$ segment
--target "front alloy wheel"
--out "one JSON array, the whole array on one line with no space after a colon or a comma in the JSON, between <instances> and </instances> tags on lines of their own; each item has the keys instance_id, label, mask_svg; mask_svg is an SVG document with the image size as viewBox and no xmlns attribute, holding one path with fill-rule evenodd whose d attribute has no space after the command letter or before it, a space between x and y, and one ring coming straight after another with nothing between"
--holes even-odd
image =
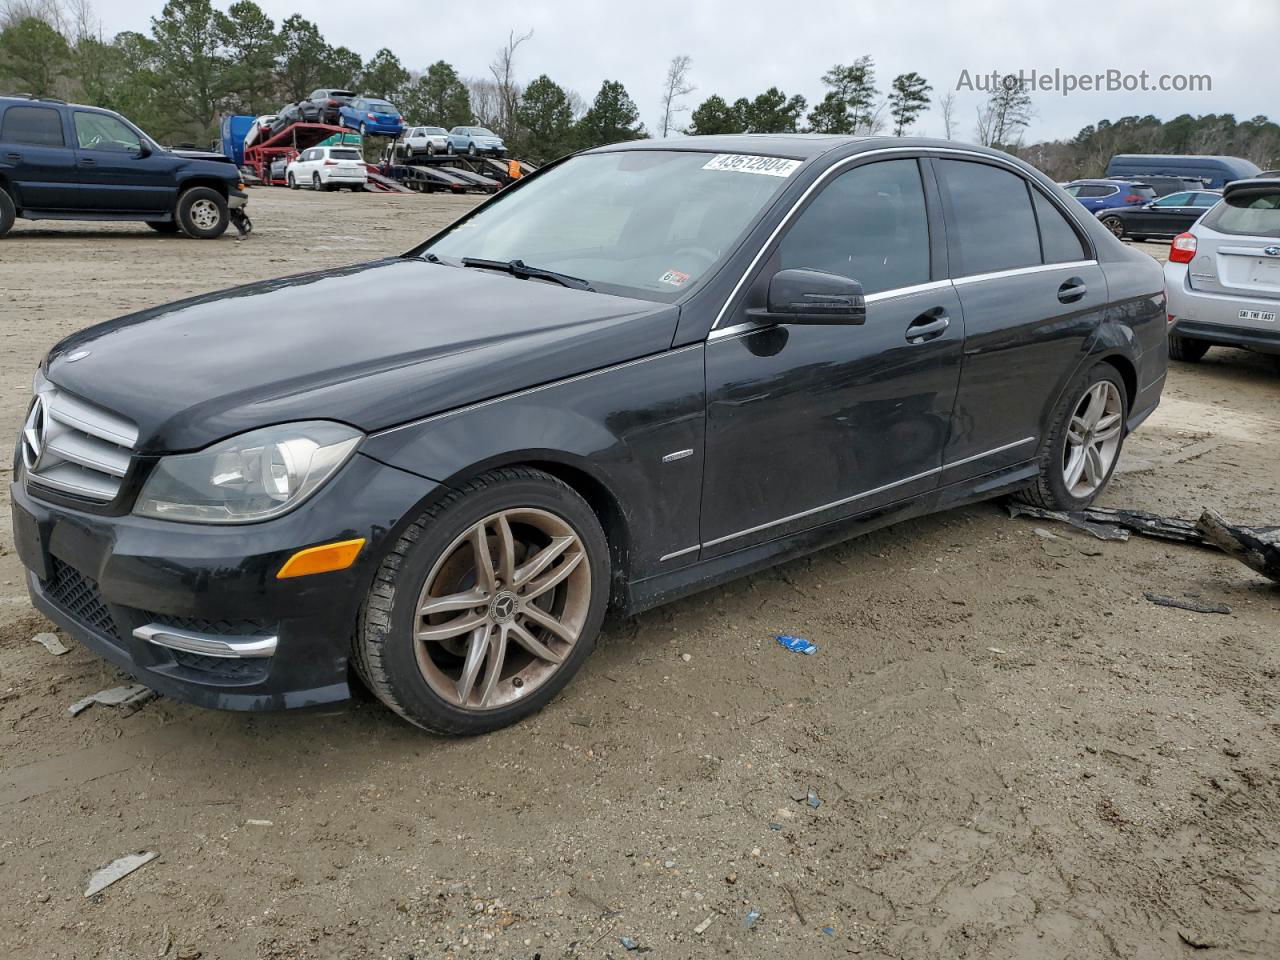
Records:
<instances>
[{"instance_id":1,"label":"front alloy wheel","mask_svg":"<svg viewBox=\"0 0 1280 960\"><path fill-rule=\"evenodd\" d=\"M387 705L413 723L438 733L474 735L506 726L541 708L566 684L588 656L608 605L609 549L597 517L577 493L556 478L531 468L511 467L485 474L445 497L412 524L383 563L365 605L363 628L355 643L355 665L363 681Z\"/></svg>"},{"instance_id":2,"label":"front alloy wheel","mask_svg":"<svg viewBox=\"0 0 1280 960\"><path fill-rule=\"evenodd\" d=\"M1113 216L1104 218L1101 223L1118 239L1123 239L1125 235L1125 228L1123 220L1118 217Z\"/></svg>"}]
</instances>

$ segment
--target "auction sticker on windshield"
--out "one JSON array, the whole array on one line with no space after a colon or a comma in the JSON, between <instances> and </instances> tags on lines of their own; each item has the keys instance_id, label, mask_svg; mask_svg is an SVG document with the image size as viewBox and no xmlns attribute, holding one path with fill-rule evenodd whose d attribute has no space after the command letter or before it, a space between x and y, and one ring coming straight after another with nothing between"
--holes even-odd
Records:
<instances>
[{"instance_id":1,"label":"auction sticker on windshield","mask_svg":"<svg viewBox=\"0 0 1280 960\"><path fill-rule=\"evenodd\" d=\"M801 164L799 160L749 155L721 154L714 157L701 168L706 170L736 172L783 177L787 177Z\"/></svg>"}]
</instances>

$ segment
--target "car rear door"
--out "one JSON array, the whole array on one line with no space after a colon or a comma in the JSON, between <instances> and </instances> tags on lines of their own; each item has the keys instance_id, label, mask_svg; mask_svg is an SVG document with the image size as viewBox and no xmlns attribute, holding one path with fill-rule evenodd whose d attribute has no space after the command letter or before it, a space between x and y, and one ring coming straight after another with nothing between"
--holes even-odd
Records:
<instances>
[{"instance_id":1,"label":"car rear door","mask_svg":"<svg viewBox=\"0 0 1280 960\"><path fill-rule=\"evenodd\" d=\"M83 207L87 210L108 213L166 213L172 210L176 197L176 172L181 161L171 154L154 150L142 140L138 133L113 114L74 108L72 116L77 142L76 158Z\"/></svg>"},{"instance_id":2,"label":"car rear door","mask_svg":"<svg viewBox=\"0 0 1280 960\"><path fill-rule=\"evenodd\" d=\"M1196 211L1191 208L1191 194L1187 192L1179 192L1162 197L1141 208L1136 209L1128 216L1129 233L1170 237L1182 232L1192 224L1202 211Z\"/></svg>"},{"instance_id":3,"label":"car rear door","mask_svg":"<svg viewBox=\"0 0 1280 960\"><path fill-rule=\"evenodd\" d=\"M1054 199L1023 175L995 160L932 159L942 193L951 274L963 309L965 333L962 368L950 438L945 449L943 483L963 481L1031 459L1045 433L1048 414L1083 359L1108 303L1105 279L1080 228Z\"/></svg>"},{"instance_id":4,"label":"car rear door","mask_svg":"<svg viewBox=\"0 0 1280 960\"><path fill-rule=\"evenodd\" d=\"M935 189L925 186L916 158L868 161L836 175L805 204L764 255L744 299L723 317L706 344L707 421L701 531L703 558L730 552L931 491L936 487L956 389L963 333L957 294L943 276L941 236L931 236L930 222L941 224ZM766 324L751 321L746 309L764 302L772 275L792 267L836 273L862 282L867 298L865 325Z\"/></svg>"},{"instance_id":5,"label":"car rear door","mask_svg":"<svg viewBox=\"0 0 1280 960\"><path fill-rule=\"evenodd\" d=\"M76 209L81 202L76 174L74 150L70 148L62 110L55 106L18 104L10 104L0 119L0 172L15 188L17 205L25 211L66 211Z\"/></svg>"}]
</instances>

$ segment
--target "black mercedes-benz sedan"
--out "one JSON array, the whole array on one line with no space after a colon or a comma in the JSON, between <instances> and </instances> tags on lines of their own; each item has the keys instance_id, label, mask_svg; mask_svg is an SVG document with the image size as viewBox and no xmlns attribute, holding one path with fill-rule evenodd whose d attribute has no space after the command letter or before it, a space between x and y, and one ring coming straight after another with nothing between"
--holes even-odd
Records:
<instances>
[{"instance_id":1,"label":"black mercedes-benz sedan","mask_svg":"<svg viewBox=\"0 0 1280 960\"><path fill-rule=\"evenodd\" d=\"M87 329L56 345L35 375L33 402L19 438L12 493L16 538L34 605L72 635L161 693L214 708L261 709L319 705L346 698L357 678L408 721L438 732L473 735L509 724L545 705L585 662L608 609L628 614L901 519L1009 493L1057 509L1085 506L1108 484L1126 435L1157 407L1168 361L1161 267L1123 244L1038 171L997 151L923 139L749 136L635 142L580 152L519 181L408 253L345 269L254 284L137 313Z\"/></svg>"}]
</instances>

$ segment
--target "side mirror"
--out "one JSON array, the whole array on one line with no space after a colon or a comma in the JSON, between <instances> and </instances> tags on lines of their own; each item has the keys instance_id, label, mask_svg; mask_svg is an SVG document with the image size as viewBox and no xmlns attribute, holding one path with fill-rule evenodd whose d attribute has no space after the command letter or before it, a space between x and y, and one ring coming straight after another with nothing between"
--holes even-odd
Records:
<instances>
[{"instance_id":1,"label":"side mirror","mask_svg":"<svg viewBox=\"0 0 1280 960\"><path fill-rule=\"evenodd\" d=\"M752 318L792 324L862 325L866 321L865 300L862 285L857 281L843 276L810 269L787 269L778 272L769 280L768 307L748 309L747 314Z\"/></svg>"},{"instance_id":2,"label":"side mirror","mask_svg":"<svg viewBox=\"0 0 1280 960\"><path fill-rule=\"evenodd\" d=\"M140 141L140 145L135 155L138 159L144 159L152 155L152 151L150 145L144 141Z\"/></svg>"}]
</instances>

